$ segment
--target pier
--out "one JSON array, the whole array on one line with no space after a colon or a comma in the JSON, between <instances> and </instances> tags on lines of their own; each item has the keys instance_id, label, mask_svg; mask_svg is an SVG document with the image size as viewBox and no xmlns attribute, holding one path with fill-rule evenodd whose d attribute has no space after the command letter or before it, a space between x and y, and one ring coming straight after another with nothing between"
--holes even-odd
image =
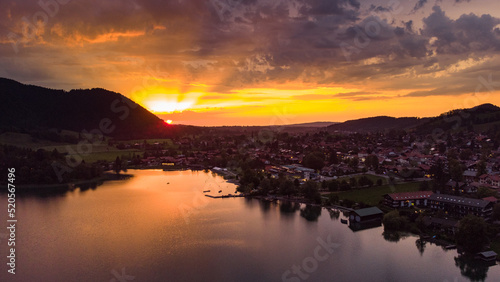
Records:
<instances>
[{"instance_id":1,"label":"pier","mask_svg":"<svg viewBox=\"0 0 500 282\"><path fill-rule=\"evenodd\" d=\"M230 194L226 194L228 195L221 195L217 196L209 195L205 195L206 197L213 198L230 198L245 197L245 195L241 194L236 195Z\"/></svg>"}]
</instances>

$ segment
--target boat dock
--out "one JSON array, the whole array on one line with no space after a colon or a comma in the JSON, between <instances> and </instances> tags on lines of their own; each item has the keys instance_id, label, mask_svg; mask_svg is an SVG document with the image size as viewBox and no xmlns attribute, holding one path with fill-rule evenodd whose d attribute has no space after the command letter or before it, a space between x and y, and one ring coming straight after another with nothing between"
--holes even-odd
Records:
<instances>
[{"instance_id":1,"label":"boat dock","mask_svg":"<svg viewBox=\"0 0 500 282\"><path fill-rule=\"evenodd\" d=\"M242 194L235 195L231 194L226 194L228 195L221 195L217 196L209 195L205 195L206 197L213 198L231 198L242 197L246 197Z\"/></svg>"}]
</instances>

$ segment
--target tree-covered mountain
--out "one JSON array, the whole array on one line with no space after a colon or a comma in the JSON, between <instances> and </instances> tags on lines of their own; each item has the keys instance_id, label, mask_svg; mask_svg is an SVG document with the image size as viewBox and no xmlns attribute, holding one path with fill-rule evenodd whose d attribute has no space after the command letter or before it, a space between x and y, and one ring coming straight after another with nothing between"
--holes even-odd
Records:
<instances>
[{"instance_id":1,"label":"tree-covered mountain","mask_svg":"<svg viewBox=\"0 0 500 282\"><path fill-rule=\"evenodd\" d=\"M10 79L0 78L0 131L7 131L28 132L51 129L76 131L77 132L88 131L101 132L105 135L123 139L128 139L152 137L165 137L181 131L190 130L185 126L168 126L159 118L141 106L121 94L98 88L91 89L66 91L50 89L37 86L23 84Z\"/></svg>"},{"instance_id":2,"label":"tree-covered mountain","mask_svg":"<svg viewBox=\"0 0 500 282\"><path fill-rule=\"evenodd\" d=\"M381 116L351 120L341 123L331 125L327 127L327 131L369 132L383 132L393 130L402 130L411 131L420 134L430 134L439 130L439 132L468 131L485 132L496 128L500 128L500 108L491 104L484 104L468 109L458 109L447 112L435 117L428 118L406 117L398 118L386 116Z\"/></svg>"},{"instance_id":3,"label":"tree-covered mountain","mask_svg":"<svg viewBox=\"0 0 500 282\"><path fill-rule=\"evenodd\" d=\"M383 132L395 129L404 130L409 129L425 122L429 119L425 118L407 117L398 118L386 116L379 116L375 117L365 118L355 120L351 120L341 123L331 125L327 127L328 131L337 131L360 132Z\"/></svg>"},{"instance_id":4,"label":"tree-covered mountain","mask_svg":"<svg viewBox=\"0 0 500 282\"><path fill-rule=\"evenodd\" d=\"M483 132L497 128L500 124L500 108L491 104L483 104L481 105L467 109L459 109L453 110L436 117L432 118L416 127L414 132L421 134L430 134L439 130L440 132L455 131L460 131L465 130L470 131Z\"/></svg>"}]
</instances>

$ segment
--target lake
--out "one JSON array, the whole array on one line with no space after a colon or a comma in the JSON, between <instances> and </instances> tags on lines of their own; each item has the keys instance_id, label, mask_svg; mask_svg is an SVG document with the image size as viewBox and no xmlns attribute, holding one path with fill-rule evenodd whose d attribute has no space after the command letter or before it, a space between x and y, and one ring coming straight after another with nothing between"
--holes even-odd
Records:
<instances>
[{"instance_id":1,"label":"lake","mask_svg":"<svg viewBox=\"0 0 500 282\"><path fill-rule=\"evenodd\" d=\"M273 203L243 198L212 199L204 196L203 190L212 195L234 193L236 185L225 182L220 176L200 171L128 170L134 177L124 180L106 182L97 188L84 191L79 189L60 195L44 196L18 195L16 205L17 210L16 249L16 275L7 274L7 234L5 227L0 230L0 247L2 258L0 281L451 281L468 281L472 278L484 278L488 281L500 281L500 265L486 266L460 258L455 249L447 251L433 244L421 244L414 235L398 238L384 233L382 227L354 231L340 221L345 215L334 211L292 203ZM7 211L2 209L1 216L3 225L7 226ZM7 199L5 194L0 194L0 201L6 208Z\"/></svg>"}]
</instances>

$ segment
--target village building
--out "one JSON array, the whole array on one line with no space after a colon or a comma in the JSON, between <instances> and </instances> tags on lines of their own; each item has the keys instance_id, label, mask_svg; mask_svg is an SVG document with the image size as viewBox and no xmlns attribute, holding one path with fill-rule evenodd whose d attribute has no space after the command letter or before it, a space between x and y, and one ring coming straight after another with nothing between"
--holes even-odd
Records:
<instances>
[{"instance_id":1,"label":"village building","mask_svg":"<svg viewBox=\"0 0 500 282\"><path fill-rule=\"evenodd\" d=\"M366 208L355 210L350 212L349 220L352 222L360 222L377 221L382 220L384 214L379 208L375 207L369 207L371 208Z\"/></svg>"},{"instance_id":2,"label":"village building","mask_svg":"<svg viewBox=\"0 0 500 282\"><path fill-rule=\"evenodd\" d=\"M462 217L471 214L482 217L485 219L489 219L492 214L493 207L493 203L485 200L468 198L457 196L448 195L440 194L432 194L428 199L430 207L434 210L441 210L451 215Z\"/></svg>"},{"instance_id":3,"label":"village building","mask_svg":"<svg viewBox=\"0 0 500 282\"><path fill-rule=\"evenodd\" d=\"M413 192L409 192L393 193L384 195L384 204L389 207L394 208L410 207L412 206L425 207L429 204L427 199L434 193L431 191L417 191Z\"/></svg>"}]
</instances>

